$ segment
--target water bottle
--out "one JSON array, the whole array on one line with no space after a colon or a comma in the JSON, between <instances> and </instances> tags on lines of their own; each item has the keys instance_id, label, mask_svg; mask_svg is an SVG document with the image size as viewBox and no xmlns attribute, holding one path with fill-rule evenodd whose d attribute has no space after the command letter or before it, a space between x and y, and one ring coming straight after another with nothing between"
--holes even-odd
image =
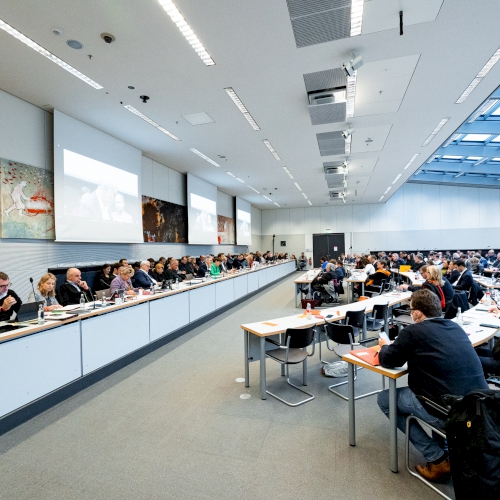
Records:
<instances>
[{"instance_id":1,"label":"water bottle","mask_svg":"<svg viewBox=\"0 0 500 500\"><path fill-rule=\"evenodd\" d=\"M461 309L459 306L458 311L456 317L456 321L455 321L458 325L463 326L463 321Z\"/></svg>"},{"instance_id":2,"label":"water bottle","mask_svg":"<svg viewBox=\"0 0 500 500\"><path fill-rule=\"evenodd\" d=\"M311 319L312 315L311 314L311 305L309 301L307 304L306 313L306 315L308 319Z\"/></svg>"},{"instance_id":3,"label":"water bottle","mask_svg":"<svg viewBox=\"0 0 500 500\"><path fill-rule=\"evenodd\" d=\"M391 284L392 292L396 292L396 283L393 279L391 282Z\"/></svg>"},{"instance_id":4,"label":"water bottle","mask_svg":"<svg viewBox=\"0 0 500 500\"><path fill-rule=\"evenodd\" d=\"M154 286L155 285L151 284L150 289L150 295L154 295Z\"/></svg>"},{"instance_id":5,"label":"water bottle","mask_svg":"<svg viewBox=\"0 0 500 500\"><path fill-rule=\"evenodd\" d=\"M43 304L41 304L39 305L38 314L38 323L39 325L43 325L44 323L44 308Z\"/></svg>"},{"instance_id":6,"label":"water bottle","mask_svg":"<svg viewBox=\"0 0 500 500\"><path fill-rule=\"evenodd\" d=\"M83 293L82 292L80 299L80 308L85 309L85 298Z\"/></svg>"},{"instance_id":7,"label":"water bottle","mask_svg":"<svg viewBox=\"0 0 500 500\"><path fill-rule=\"evenodd\" d=\"M103 293L101 300L101 307L106 307L107 303L106 302L106 298L104 294Z\"/></svg>"},{"instance_id":8,"label":"water bottle","mask_svg":"<svg viewBox=\"0 0 500 500\"><path fill-rule=\"evenodd\" d=\"M489 290L487 290L485 296L484 301L484 305L489 307L491 304L491 295Z\"/></svg>"}]
</instances>

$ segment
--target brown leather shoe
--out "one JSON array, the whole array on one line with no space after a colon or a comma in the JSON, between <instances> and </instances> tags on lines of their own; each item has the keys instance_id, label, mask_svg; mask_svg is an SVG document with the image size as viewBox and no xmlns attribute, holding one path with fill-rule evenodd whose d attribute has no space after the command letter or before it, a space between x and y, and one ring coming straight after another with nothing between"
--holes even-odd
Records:
<instances>
[{"instance_id":1,"label":"brown leather shoe","mask_svg":"<svg viewBox=\"0 0 500 500\"><path fill-rule=\"evenodd\" d=\"M451 471L449 457L440 463L436 465L436 464L429 463L425 466L416 465L416 471L426 479L433 482L438 482L443 481L449 478Z\"/></svg>"}]
</instances>

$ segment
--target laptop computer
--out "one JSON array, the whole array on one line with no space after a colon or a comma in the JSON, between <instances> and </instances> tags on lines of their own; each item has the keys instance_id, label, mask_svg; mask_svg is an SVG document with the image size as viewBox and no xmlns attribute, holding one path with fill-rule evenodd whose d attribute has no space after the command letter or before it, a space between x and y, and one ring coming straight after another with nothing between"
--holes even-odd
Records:
<instances>
[{"instance_id":1,"label":"laptop computer","mask_svg":"<svg viewBox=\"0 0 500 500\"><path fill-rule=\"evenodd\" d=\"M38 315L39 305L44 303L44 301L35 302L23 303L20 308L17 315L17 322L27 322L32 320L37 319Z\"/></svg>"}]
</instances>

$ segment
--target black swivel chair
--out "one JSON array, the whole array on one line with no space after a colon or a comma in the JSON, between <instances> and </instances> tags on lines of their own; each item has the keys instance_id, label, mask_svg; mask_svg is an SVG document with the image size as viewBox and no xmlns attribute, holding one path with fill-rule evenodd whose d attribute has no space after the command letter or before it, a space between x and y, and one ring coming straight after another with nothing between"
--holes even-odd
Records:
<instances>
[{"instance_id":1,"label":"black swivel chair","mask_svg":"<svg viewBox=\"0 0 500 500\"><path fill-rule=\"evenodd\" d=\"M279 347L266 352L266 356L286 367L286 375L288 384L310 397L295 403L291 403L267 390L266 393L286 404L293 407L298 406L312 400L315 396L290 382L289 373L289 365L303 363L303 385L307 386L307 359L309 355L306 348L313 343L315 335L313 327L303 329L286 329L283 345L271 339L265 340ZM314 344L313 346L313 355L314 353Z\"/></svg>"}]
</instances>

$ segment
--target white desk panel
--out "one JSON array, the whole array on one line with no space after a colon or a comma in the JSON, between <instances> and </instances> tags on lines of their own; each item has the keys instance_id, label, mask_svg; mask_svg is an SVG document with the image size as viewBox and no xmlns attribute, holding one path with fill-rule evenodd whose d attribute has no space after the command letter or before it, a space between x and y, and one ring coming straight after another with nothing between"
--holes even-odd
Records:
<instances>
[{"instance_id":1,"label":"white desk panel","mask_svg":"<svg viewBox=\"0 0 500 500\"><path fill-rule=\"evenodd\" d=\"M268 281L269 269L262 269L257 273L259 280L259 288L261 288L267 285L268 283Z\"/></svg>"},{"instance_id":2,"label":"white desk panel","mask_svg":"<svg viewBox=\"0 0 500 500\"><path fill-rule=\"evenodd\" d=\"M149 303L144 303L127 308L120 309L106 314L82 320L81 324L82 336L82 354L83 374L85 375L149 343Z\"/></svg>"},{"instance_id":3,"label":"white desk panel","mask_svg":"<svg viewBox=\"0 0 500 500\"><path fill-rule=\"evenodd\" d=\"M216 290L216 308L218 309L234 301L234 287L233 278L228 280L222 281L215 284Z\"/></svg>"},{"instance_id":4,"label":"white desk panel","mask_svg":"<svg viewBox=\"0 0 500 500\"><path fill-rule=\"evenodd\" d=\"M234 285L234 299L236 300L244 296L248 293L248 275L243 275L237 277L233 279Z\"/></svg>"},{"instance_id":5,"label":"white desk panel","mask_svg":"<svg viewBox=\"0 0 500 500\"><path fill-rule=\"evenodd\" d=\"M256 271L249 274L248 273L247 280L248 278L247 285L247 293L250 293L255 291L259 289L259 275L260 271Z\"/></svg>"},{"instance_id":6,"label":"white desk panel","mask_svg":"<svg viewBox=\"0 0 500 500\"><path fill-rule=\"evenodd\" d=\"M271 283L279 279L280 275L280 271L279 267L281 266L274 266L269 269L268 280L268 282Z\"/></svg>"},{"instance_id":7,"label":"white desk panel","mask_svg":"<svg viewBox=\"0 0 500 500\"><path fill-rule=\"evenodd\" d=\"M204 286L189 291L189 300L190 322L192 322L214 311L216 307L216 287L212 284L210 285Z\"/></svg>"},{"instance_id":8,"label":"white desk panel","mask_svg":"<svg viewBox=\"0 0 500 500\"><path fill-rule=\"evenodd\" d=\"M0 351L0 415L0 417L76 379L81 376L80 343L80 323L78 322L17 339L2 344Z\"/></svg>"},{"instance_id":9,"label":"white desk panel","mask_svg":"<svg viewBox=\"0 0 500 500\"><path fill-rule=\"evenodd\" d=\"M150 337L151 342L171 333L176 330L190 323L189 306L189 292L187 291L167 297L149 302L150 312L150 321L149 325Z\"/></svg>"}]
</instances>

